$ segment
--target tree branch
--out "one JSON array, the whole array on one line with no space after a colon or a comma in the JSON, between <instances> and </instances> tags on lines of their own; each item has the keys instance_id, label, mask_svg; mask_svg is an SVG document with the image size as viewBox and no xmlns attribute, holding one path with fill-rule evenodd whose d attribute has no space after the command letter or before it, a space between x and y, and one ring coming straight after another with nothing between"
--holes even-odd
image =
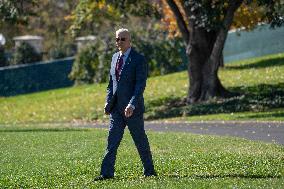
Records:
<instances>
[{"instance_id":1,"label":"tree branch","mask_svg":"<svg viewBox=\"0 0 284 189\"><path fill-rule=\"evenodd\" d=\"M184 41L185 39L185 41L187 45L189 41L189 37L190 33L186 25L186 23L177 5L174 1L175 0L166 0L167 3L171 9L175 16L177 21L178 27L180 31L182 34Z\"/></svg>"},{"instance_id":2,"label":"tree branch","mask_svg":"<svg viewBox=\"0 0 284 189\"><path fill-rule=\"evenodd\" d=\"M218 63L223 51L224 45L227 37L228 31L229 30L233 20L235 11L239 8L243 1L244 0L230 0L229 2L229 6L227 10L226 14L224 18L223 25L219 31L210 57L209 60L212 64L213 62L217 63L214 65L214 70L217 70L218 68Z\"/></svg>"}]
</instances>

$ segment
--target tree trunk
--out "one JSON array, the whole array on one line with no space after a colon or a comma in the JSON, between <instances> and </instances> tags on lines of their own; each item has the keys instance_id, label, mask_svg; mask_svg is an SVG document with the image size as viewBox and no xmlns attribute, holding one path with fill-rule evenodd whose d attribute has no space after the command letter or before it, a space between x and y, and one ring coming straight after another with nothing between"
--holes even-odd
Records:
<instances>
[{"instance_id":1,"label":"tree trunk","mask_svg":"<svg viewBox=\"0 0 284 189\"><path fill-rule=\"evenodd\" d=\"M227 7L223 6L225 12L221 27L215 31L213 28L199 27L196 21L203 22L202 17L202 11L196 5L197 1L183 1L183 6L188 22L188 26L178 6L174 0L166 0L169 6L173 12L177 21L177 24L187 45L187 55L189 59L188 73L189 77L189 86L187 100L188 103L192 103L209 99L213 97L225 97L231 94L223 87L218 77L218 70L220 66L223 66L223 50L228 31L232 23L235 11L242 4L243 0L229 0L227 3Z\"/></svg>"},{"instance_id":2,"label":"tree trunk","mask_svg":"<svg viewBox=\"0 0 284 189\"><path fill-rule=\"evenodd\" d=\"M219 67L224 67L224 60L223 51L219 61Z\"/></svg>"},{"instance_id":3,"label":"tree trunk","mask_svg":"<svg viewBox=\"0 0 284 189\"><path fill-rule=\"evenodd\" d=\"M189 84L187 100L188 103L195 103L195 102L207 100L213 97L224 97L228 95L228 93L222 85L218 77L218 70L222 56L218 60L218 62L212 62L208 61L211 55L212 50L215 43L216 42L217 32L208 32L204 29L193 29L190 42L188 45L188 49L187 54L189 58L188 74L189 76ZM218 65L217 68L213 65Z\"/></svg>"},{"instance_id":4,"label":"tree trunk","mask_svg":"<svg viewBox=\"0 0 284 189\"><path fill-rule=\"evenodd\" d=\"M192 20L189 22L190 30L191 28L190 37L187 46L187 52L189 59L189 64L188 71L190 83L189 88L187 99L187 102L190 103L207 100L213 97L224 97L231 96L232 93L228 92L222 85L218 77L218 71L220 64L220 60L223 56L222 53L229 29L233 20L234 14L237 9L241 4L244 0L230 0L228 6L227 10L224 17L222 27L220 27L219 31L212 31L208 32L205 28L197 28ZM198 12L191 12L191 10L186 11L189 15L192 14L198 14Z\"/></svg>"}]
</instances>

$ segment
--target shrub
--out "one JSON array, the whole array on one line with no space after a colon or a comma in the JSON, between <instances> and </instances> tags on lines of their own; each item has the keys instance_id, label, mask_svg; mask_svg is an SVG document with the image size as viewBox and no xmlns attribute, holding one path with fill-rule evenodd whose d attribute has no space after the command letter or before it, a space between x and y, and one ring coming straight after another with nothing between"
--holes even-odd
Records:
<instances>
[{"instance_id":1,"label":"shrub","mask_svg":"<svg viewBox=\"0 0 284 189\"><path fill-rule=\"evenodd\" d=\"M7 60L4 47L1 45L0 46L0 67L7 66L8 62L7 64Z\"/></svg>"},{"instance_id":2,"label":"shrub","mask_svg":"<svg viewBox=\"0 0 284 189\"><path fill-rule=\"evenodd\" d=\"M48 54L50 59L58 59L74 56L76 53L76 45L69 43L68 44L58 45L57 45L54 47L50 49L49 54Z\"/></svg>"},{"instance_id":3,"label":"shrub","mask_svg":"<svg viewBox=\"0 0 284 189\"><path fill-rule=\"evenodd\" d=\"M149 75L151 76L162 75L187 69L187 59L185 53L185 49L182 40L178 39L171 39L167 40L167 39L154 40L152 41L148 40L140 39L134 36L135 44L136 49L140 52L144 54L149 66Z\"/></svg>"},{"instance_id":4,"label":"shrub","mask_svg":"<svg viewBox=\"0 0 284 189\"><path fill-rule=\"evenodd\" d=\"M69 76L70 79L74 80L76 85L80 84L84 84L97 83L105 82L107 80L109 71L110 62L112 54L113 51L106 47L110 47L99 41L100 42L97 42L93 45L89 45L84 48L80 50L76 56L75 61L73 65L72 70Z\"/></svg>"},{"instance_id":5,"label":"shrub","mask_svg":"<svg viewBox=\"0 0 284 189\"><path fill-rule=\"evenodd\" d=\"M24 42L20 44L21 45L17 47L13 56L12 64L24 64L37 62L42 60L42 55L37 52L31 45L25 42Z\"/></svg>"}]
</instances>

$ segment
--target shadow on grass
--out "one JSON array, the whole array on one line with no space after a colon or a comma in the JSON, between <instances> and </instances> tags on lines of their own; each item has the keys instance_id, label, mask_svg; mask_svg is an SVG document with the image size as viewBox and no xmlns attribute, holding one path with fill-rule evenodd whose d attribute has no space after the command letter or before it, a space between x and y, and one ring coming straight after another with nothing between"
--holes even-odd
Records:
<instances>
[{"instance_id":1,"label":"shadow on grass","mask_svg":"<svg viewBox=\"0 0 284 189\"><path fill-rule=\"evenodd\" d=\"M259 175L253 174L255 175L243 174L235 174L231 173L233 174L215 174L209 175L203 174L205 175L200 174L184 175L176 175L178 174L168 175L158 174L158 176L156 177L147 177L147 180L144 181L146 181L149 179L154 179L154 180L163 178L176 179L216 179L228 178L251 179L276 179L283 178L283 176L279 175L274 175L270 174L264 175ZM122 178L117 177L113 180L119 181L129 179L128 177L120 177ZM134 180L136 180L135 176L133 179Z\"/></svg>"},{"instance_id":2,"label":"shadow on grass","mask_svg":"<svg viewBox=\"0 0 284 189\"><path fill-rule=\"evenodd\" d=\"M259 179L276 178L282 178L282 176L276 175L254 175L236 174L227 174L223 175L181 175L183 176L177 175L170 175L167 177L174 178L185 178L200 179L204 179L221 178L242 178L255 179Z\"/></svg>"},{"instance_id":3,"label":"shadow on grass","mask_svg":"<svg viewBox=\"0 0 284 189\"><path fill-rule=\"evenodd\" d=\"M146 104L147 109L146 110L145 119L150 120L155 119L175 117L185 116L204 115L226 113L230 113L250 111L255 112L263 112L275 108L279 108L284 107L284 83L279 83L275 85L262 84L254 86L244 87L239 87L229 88L229 90L234 92L238 92L242 95L236 97L224 99L213 99L207 102L189 105L185 105L185 100L180 98L174 97L170 97L151 101ZM264 116L270 117L274 115L273 114L266 113L261 115ZM280 117L283 116L283 113L275 114L275 115Z\"/></svg>"},{"instance_id":4,"label":"shadow on grass","mask_svg":"<svg viewBox=\"0 0 284 189\"><path fill-rule=\"evenodd\" d=\"M250 115L246 116L249 118L254 118L254 119L266 117L276 117L283 118L284 116L284 112L277 112L275 113L260 113L256 115Z\"/></svg>"},{"instance_id":5,"label":"shadow on grass","mask_svg":"<svg viewBox=\"0 0 284 189\"><path fill-rule=\"evenodd\" d=\"M76 131L88 131L91 129L83 128L2 128L0 129L0 133L3 132L66 132L73 131L71 132Z\"/></svg>"},{"instance_id":6,"label":"shadow on grass","mask_svg":"<svg viewBox=\"0 0 284 189\"><path fill-rule=\"evenodd\" d=\"M245 69L256 68L254 69L265 68L275 66L284 66L284 57L275 57L277 58L266 59L268 60L257 61L256 63L241 65L234 65L225 67L225 69L241 70Z\"/></svg>"}]
</instances>

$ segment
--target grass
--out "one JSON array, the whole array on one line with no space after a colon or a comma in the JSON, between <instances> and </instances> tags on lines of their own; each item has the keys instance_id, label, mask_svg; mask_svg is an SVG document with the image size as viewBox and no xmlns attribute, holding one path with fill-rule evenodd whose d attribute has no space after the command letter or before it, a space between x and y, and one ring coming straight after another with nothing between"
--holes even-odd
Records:
<instances>
[{"instance_id":1,"label":"grass","mask_svg":"<svg viewBox=\"0 0 284 189\"><path fill-rule=\"evenodd\" d=\"M149 78L145 93L146 111L145 118L149 120L156 119L183 120L266 120L270 121L275 120L284 121L284 54L277 54L264 57L235 62L226 65L226 67L220 70L219 75L223 84L228 90L241 92L242 96L223 100L217 99L213 99L209 102L187 106L179 103L186 96L188 85L188 77L186 72L182 72L161 76ZM6 98L0 98L0 124L7 124L53 122L69 122L79 120L89 121L100 120L104 121L108 118L103 115L103 108L106 90L106 84L96 84L66 88Z\"/></svg>"},{"instance_id":2,"label":"grass","mask_svg":"<svg viewBox=\"0 0 284 189\"><path fill-rule=\"evenodd\" d=\"M0 188L217 188L282 188L284 184L284 147L277 145L229 137L205 136L182 133L165 133L153 132L148 133L158 177L146 179L142 177L142 166L135 148L128 131L127 131L119 149L116 167L116 179L92 184L92 179L99 174L100 165L104 150L107 134L107 130L91 129L75 129L59 127L49 128L38 124L36 129L29 124L22 128L6 129L0 128Z\"/></svg>"},{"instance_id":3,"label":"grass","mask_svg":"<svg viewBox=\"0 0 284 189\"><path fill-rule=\"evenodd\" d=\"M118 152L116 168L116 176L114 180L92 183L92 179L98 175L107 137L107 130L74 128L69 127L69 122L80 120L90 121L107 119L103 114L102 108L104 103L106 84L97 84L66 88L6 98L0 98L0 188L217 188L283 188L284 182L284 147L279 145L253 141L238 138L188 134L189 133L153 132L148 133L158 177L146 179L142 177L142 165L128 131L126 133ZM213 99L209 102L188 106L179 103L186 95L188 79L186 72L175 73L164 76L149 78L145 94L147 111L145 115L147 119L190 120L284 120L284 53L260 58L242 61L233 63L220 70L220 77L225 87L232 91L238 91L243 94L238 97L223 100Z\"/></svg>"}]
</instances>

